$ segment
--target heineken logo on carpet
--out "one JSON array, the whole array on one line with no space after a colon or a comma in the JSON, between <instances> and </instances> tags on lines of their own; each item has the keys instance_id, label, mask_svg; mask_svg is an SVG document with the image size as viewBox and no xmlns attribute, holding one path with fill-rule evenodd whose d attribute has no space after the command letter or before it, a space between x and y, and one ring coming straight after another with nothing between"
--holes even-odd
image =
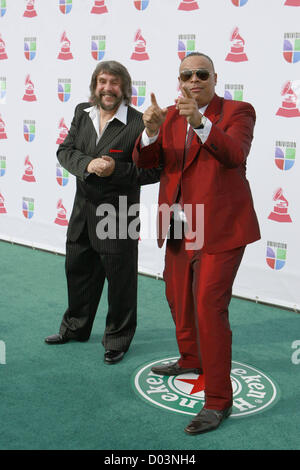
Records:
<instances>
[{"instance_id":1,"label":"heineken logo on carpet","mask_svg":"<svg viewBox=\"0 0 300 470\"><path fill-rule=\"evenodd\" d=\"M152 367L162 364L167 364L176 361L178 357L172 357L149 363L140 367L135 373L132 380L134 389L138 395L152 405L163 408L170 411L191 415L195 415L202 409L204 402L204 391L205 379L204 375L199 375L191 373L174 376L165 376L154 374L151 370ZM249 415L267 410L270 406L274 405L279 398L279 390L273 379L269 377L263 372L249 365L233 361L231 372L231 379L233 391L233 404L231 417L240 417Z\"/></svg>"}]
</instances>

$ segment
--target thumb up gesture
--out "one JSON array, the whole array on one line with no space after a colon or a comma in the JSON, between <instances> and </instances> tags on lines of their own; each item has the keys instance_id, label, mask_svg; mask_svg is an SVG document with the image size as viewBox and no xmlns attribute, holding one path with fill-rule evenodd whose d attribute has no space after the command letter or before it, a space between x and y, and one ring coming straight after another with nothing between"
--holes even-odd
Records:
<instances>
[{"instance_id":1,"label":"thumb up gesture","mask_svg":"<svg viewBox=\"0 0 300 470\"><path fill-rule=\"evenodd\" d=\"M167 108L160 108L156 100L155 94L151 92L151 104L143 114L143 119L145 127L146 132L149 137L151 137L157 134L161 125L165 121L168 110Z\"/></svg>"}]
</instances>

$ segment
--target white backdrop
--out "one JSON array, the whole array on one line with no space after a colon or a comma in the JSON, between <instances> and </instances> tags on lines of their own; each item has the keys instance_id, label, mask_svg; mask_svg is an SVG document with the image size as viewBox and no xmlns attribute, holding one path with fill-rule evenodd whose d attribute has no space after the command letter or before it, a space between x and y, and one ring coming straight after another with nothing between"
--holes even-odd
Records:
<instances>
[{"instance_id":1,"label":"white backdrop","mask_svg":"<svg viewBox=\"0 0 300 470\"><path fill-rule=\"evenodd\" d=\"M0 238L64 254L66 230L73 203L75 178L59 166L56 159L57 144L66 136L76 104L88 100L90 77L98 61L113 59L121 62L128 68L133 80L134 104L141 112L150 104L150 91L154 91L161 106L172 104L177 94L177 80L180 58L196 49L211 56L218 74L217 93L225 98L250 101L258 113L254 141L248 161L248 174L261 227L262 240L248 247L234 286L234 295L300 310L300 257L299 253L300 205L298 150L300 141L300 0L142 0L0 0ZM142 188L142 229L140 245L139 271L161 277L164 263L164 249L159 250L146 218L157 201L158 184Z\"/></svg>"}]
</instances>

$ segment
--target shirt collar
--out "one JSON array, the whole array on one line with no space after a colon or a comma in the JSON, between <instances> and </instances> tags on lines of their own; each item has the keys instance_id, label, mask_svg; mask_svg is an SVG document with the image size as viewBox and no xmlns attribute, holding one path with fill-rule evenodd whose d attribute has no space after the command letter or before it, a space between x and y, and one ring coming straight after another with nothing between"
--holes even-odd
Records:
<instances>
[{"instance_id":1,"label":"shirt collar","mask_svg":"<svg viewBox=\"0 0 300 470\"><path fill-rule=\"evenodd\" d=\"M124 103L126 102L122 101L118 108L116 112L108 122L110 122L114 119L117 119L126 125L127 123L127 116L128 106ZM84 111L89 113L89 115L92 120L93 121L98 120L99 123L100 121L100 115L99 108L96 106L92 106L88 108L83 109L85 110Z\"/></svg>"},{"instance_id":2,"label":"shirt collar","mask_svg":"<svg viewBox=\"0 0 300 470\"><path fill-rule=\"evenodd\" d=\"M117 110L110 120L107 121L105 126L102 130L101 136L100 133L100 111L98 107L97 106L93 106L84 109L89 115L89 116L93 123L97 135L96 142L97 145L99 141L109 123L115 119L117 119L121 122L126 125L127 123L127 116L128 106L125 105L124 101L122 101Z\"/></svg>"}]
</instances>

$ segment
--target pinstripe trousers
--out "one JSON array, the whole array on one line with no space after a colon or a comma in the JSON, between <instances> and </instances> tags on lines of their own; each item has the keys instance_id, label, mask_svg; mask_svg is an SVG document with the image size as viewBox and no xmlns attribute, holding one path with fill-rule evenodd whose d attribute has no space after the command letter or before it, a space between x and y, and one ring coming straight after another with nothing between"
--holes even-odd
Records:
<instances>
[{"instance_id":1,"label":"pinstripe trousers","mask_svg":"<svg viewBox=\"0 0 300 470\"><path fill-rule=\"evenodd\" d=\"M137 320L137 245L131 249L117 253L101 254L91 244L86 225L84 230L76 241L67 240L66 249L66 259L65 266L68 290L68 308L64 314L60 328L60 333L68 338L84 341L89 339L95 317L101 297L105 280L108 284L108 310L106 318L106 325L102 341L106 350L127 351L135 333Z\"/></svg>"}]
</instances>

